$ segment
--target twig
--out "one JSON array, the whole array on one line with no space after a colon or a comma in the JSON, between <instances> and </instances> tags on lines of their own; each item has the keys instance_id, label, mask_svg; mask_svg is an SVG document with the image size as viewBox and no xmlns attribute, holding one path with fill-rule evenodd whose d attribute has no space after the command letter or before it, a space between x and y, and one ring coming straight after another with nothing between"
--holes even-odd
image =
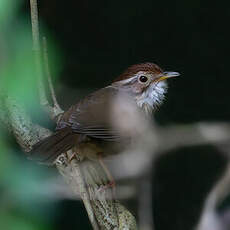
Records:
<instances>
[{"instance_id":1,"label":"twig","mask_svg":"<svg viewBox=\"0 0 230 230\"><path fill-rule=\"evenodd\" d=\"M39 33L39 29L38 14L37 0L30 0L31 14L32 31L33 41L33 50L38 51L40 51Z\"/></svg>"},{"instance_id":2,"label":"twig","mask_svg":"<svg viewBox=\"0 0 230 230\"><path fill-rule=\"evenodd\" d=\"M207 144L218 145L230 140L230 123L222 122L207 122L209 123L202 122L197 123L189 125L178 125L168 126L164 128L157 128L156 133L159 138L159 147L156 151L164 152L168 151L168 150L185 146L200 145Z\"/></svg>"},{"instance_id":3,"label":"twig","mask_svg":"<svg viewBox=\"0 0 230 230\"><path fill-rule=\"evenodd\" d=\"M33 47L35 62L36 71L38 82L38 86L40 101L41 105L46 106L50 105L49 104L47 98L45 94L45 90L44 85L42 81L42 71L41 56L40 47L39 32L39 28L38 13L37 0L30 0L31 15L32 33Z\"/></svg>"},{"instance_id":4,"label":"twig","mask_svg":"<svg viewBox=\"0 0 230 230\"><path fill-rule=\"evenodd\" d=\"M86 186L88 190L92 206L98 223L101 228L106 229L112 229L116 228L119 229L119 220L117 211L115 206L115 202L113 194L113 190L110 185L110 181L108 177L101 164L97 161L93 162L86 159L81 165L81 169L83 177L84 177Z\"/></svg>"},{"instance_id":5,"label":"twig","mask_svg":"<svg viewBox=\"0 0 230 230\"><path fill-rule=\"evenodd\" d=\"M45 72L47 77L49 88L53 102L54 107L53 110L54 114L51 116L54 116L54 118L57 118L64 112L59 105L57 101L53 85L52 81L51 76L49 65L48 52L47 45L47 41L45 37L43 37L43 55L45 68Z\"/></svg>"},{"instance_id":6,"label":"twig","mask_svg":"<svg viewBox=\"0 0 230 230\"><path fill-rule=\"evenodd\" d=\"M230 163L228 163L225 172L220 179L216 184L208 195L206 199L201 217L198 224L196 228L196 230L208 230L213 227L212 225L214 220L212 219L214 219L218 222L220 217L217 213L216 209L226 197L230 190Z\"/></svg>"},{"instance_id":7,"label":"twig","mask_svg":"<svg viewBox=\"0 0 230 230\"><path fill-rule=\"evenodd\" d=\"M54 108L50 105L45 92L45 89L43 81L43 75L41 59L40 39L39 34L39 26L38 13L37 0L30 0L31 12L31 18L33 47L35 61L35 65L37 77L37 81L39 94L40 103L43 108L47 111L51 118L53 120L57 119L59 114L63 113L63 112L58 105L56 101L54 101ZM45 55L44 55L46 59L45 62L46 67L46 71L48 70L49 72L48 65L48 57L46 53ZM54 90L51 91L52 95L53 100L54 99L53 94L54 96ZM48 77L49 84L50 86L51 82L51 81Z\"/></svg>"},{"instance_id":8,"label":"twig","mask_svg":"<svg viewBox=\"0 0 230 230\"><path fill-rule=\"evenodd\" d=\"M152 188L152 174L151 176L152 171L151 171L148 173L149 174L142 177L138 184L139 185L138 194L138 213L139 223L140 229L145 230L154 230L153 216L152 197L153 193Z\"/></svg>"},{"instance_id":9,"label":"twig","mask_svg":"<svg viewBox=\"0 0 230 230\"><path fill-rule=\"evenodd\" d=\"M85 186L85 183L81 174L79 162L75 159L73 159L70 163L68 160L66 156L68 156L69 155L61 154L56 161L56 164L57 168L66 181L70 186L75 194L76 195L80 195L81 198L84 204L88 214L88 216L92 225L94 230L99 230L99 229L93 210L89 197L89 195ZM70 151L71 153L69 154L74 154Z\"/></svg>"}]
</instances>

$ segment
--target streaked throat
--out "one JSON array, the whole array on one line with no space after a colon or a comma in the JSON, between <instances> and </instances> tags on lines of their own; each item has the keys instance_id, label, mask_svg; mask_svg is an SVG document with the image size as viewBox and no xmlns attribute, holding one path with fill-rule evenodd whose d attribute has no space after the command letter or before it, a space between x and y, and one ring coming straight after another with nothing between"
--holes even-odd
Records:
<instances>
[{"instance_id":1,"label":"streaked throat","mask_svg":"<svg viewBox=\"0 0 230 230\"><path fill-rule=\"evenodd\" d=\"M154 112L152 111L154 110L160 106L164 100L166 92L167 92L167 83L164 81L163 81L156 83L152 83L146 90L142 92L142 94L136 97L137 101L137 105L143 109L147 114Z\"/></svg>"}]
</instances>

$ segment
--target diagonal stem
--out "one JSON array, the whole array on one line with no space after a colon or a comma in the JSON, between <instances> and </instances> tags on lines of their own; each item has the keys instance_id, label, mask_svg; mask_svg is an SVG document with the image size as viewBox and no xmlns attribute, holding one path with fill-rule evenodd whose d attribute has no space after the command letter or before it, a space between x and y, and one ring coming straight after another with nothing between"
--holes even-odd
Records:
<instances>
[{"instance_id":1,"label":"diagonal stem","mask_svg":"<svg viewBox=\"0 0 230 230\"><path fill-rule=\"evenodd\" d=\"M40 50L39 31L38 10L37 4L37 0L30 0L31 16L32 32L33 48L35 61L35 65L38 82L38 86L40 101L41 105L46 106L50 105L49 104L45 94L45 89L42 80L42 70L41 57Z\"/></svg>"},{"instance_id":2,"label":"diagonal stem","mask_svg":"<svg viewBox=\"0 0 230 230\"><path fill-rule=\"evenodd\" d=\"M39 29L38 14L37 0L30 0L31 14L32 31L33 41L33 50L38 51L40 51L39 33Z\"/></svg>"},{"instance_id":3,"label":"diagonal stem","mask_svg":"<svg viewBox=\"0 0 230 230\"><path fill-rule=\"evenodd\" d=\"M56 118L61 114L64 112L59 105L57 101L56 94L55 96L55 91L53 85L50 71L49 64L48 54L47 43L46 37L43 37L43 55L45 70L46 75L48 82L48 84L52 99L54 108L53 107L54 113L54 117Z\"/></svg>"}]
</instances>

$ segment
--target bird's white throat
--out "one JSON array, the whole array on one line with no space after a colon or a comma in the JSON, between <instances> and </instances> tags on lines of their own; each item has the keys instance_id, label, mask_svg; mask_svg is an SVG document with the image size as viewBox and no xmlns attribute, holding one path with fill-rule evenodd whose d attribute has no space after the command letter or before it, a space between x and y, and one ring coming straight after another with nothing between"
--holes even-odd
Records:
<instances>
[{"instance_id":1,"label":"bird's white throat","mask_svg":"<svg viewBox=\"0 0 230 230\"><path fill-rule=\"evenodd\" d=\"M165 94L167 91L167 85L166 81L159 81L161 82L151 84L141 95L136 98L137 100L137 105L145 110L145 112L149 113L153 111L156 108L163 102L165 95Z\"/></svg>"}]
</instances>

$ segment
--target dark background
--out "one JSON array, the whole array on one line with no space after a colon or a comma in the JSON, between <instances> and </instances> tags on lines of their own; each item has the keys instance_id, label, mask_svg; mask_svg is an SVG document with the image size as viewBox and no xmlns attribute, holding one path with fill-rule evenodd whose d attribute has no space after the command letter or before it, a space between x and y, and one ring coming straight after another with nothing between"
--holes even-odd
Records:
<instances>
[{"instance_id":1,"label":"dark background","mask_svg":"<svg viewBox=\"0 0 230 230\"><path fill-rule=\"evenodd\" d=\"M55 42L61 53L62 61L60 67L58 97L66 107L77 100L71 92L99 88L108 84L129 65L148 61L159 64L164 70L181 72L181 76L169 82L170 86L166 101L156 116L158 122L163 125L174 123L191 123L199 121L224 121L229 120L230 111L229 102L229 39L229 21L230 5L229 1L192 0L160 1L143 0L89 1L70 1L40 0L39 5L39 11L43 31L49 31L48 39ZM205 196L209 190L213 182L224 168L224 156L211 146L204 146L177 150L156 160L154 173L154 210L156 230L177 229L191 229L196 222ZM59 215L54 221L55 229L62 229L69 225L68 229L75 229L81 222L81 229L91 229L81 202L64 201L58 204ZM29 12L28 1L24 6L23 13ZM75 217L78 209L79 219Z\"/></svg>"},{"instance_id":2,"label":"dark background","mask_svg":"<svg viewBox=\"0 0 230 230\"><path fill-rule=\"evenodd\" d=\"M180 78L170 83L171 87L166 104L161 108L162 121L169 122L191 122L202 120L229 119L230 109L228 105L229 71L229 25L229 18L230 8L227 1L177 1L153 1L149 0L137 1L69 1L65 3L61 1L49 0L51 1L40 1L40 14L42 22L46 25L60 47L63 55L63 67L60 76L61 82L69 87L101 87L107 84L129 65L148 61L157 63L165 70L177 71L182 74Z\"/></svg>"}]
</instances>

